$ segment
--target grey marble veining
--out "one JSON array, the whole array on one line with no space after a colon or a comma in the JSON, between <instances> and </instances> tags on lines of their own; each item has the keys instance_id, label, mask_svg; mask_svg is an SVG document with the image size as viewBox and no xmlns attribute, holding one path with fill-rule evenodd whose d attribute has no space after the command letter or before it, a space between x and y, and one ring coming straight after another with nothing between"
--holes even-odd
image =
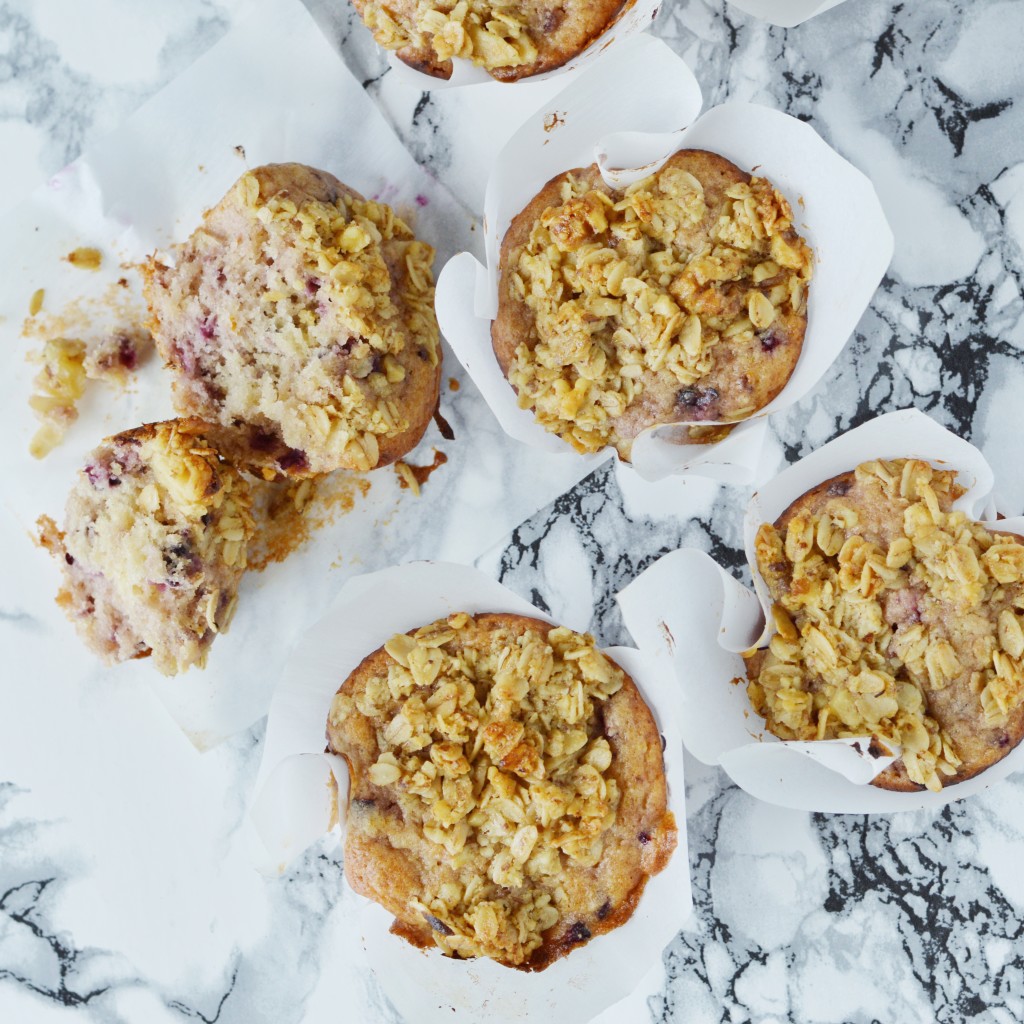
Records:
<instances>
[{"instance_id":1,"label":"grey marble veining","mask_svg":"<svg viewBox=\"0 0 1024 1024\"><path fill-rule=\"evenodd\" d=\"M802 117L873 179L898 238L894 264L840 359L812 395L774 421L770 453L779 467L879 412L913 404L981 446L995 467L1003 512L1024 509L1024 477L1018 470L1024 394L1024 59L1024 4L1010 0L930 0L929 4L853 0L788 32L765 25L716 0L666 1L655 30L694 68L708 104L750 99ZM71 710L34 701L41 738L82 723L96 734L96 756L77 771L54 751L53 773L27 792L0 751L0 786L0 1019L18 1022L395 1021L372 980L350 970L346 908L336 902L340 852L330 841L311 850L278 881L247 874L238 833L259 755L260 725L193 762L150 700L114 688ZM737 791L721 772L688 759L687 818L697 917L665 952L665 976L614 1021L897 1024L1024 1021L1024 782L1018 774L969 803L882 819L779 811ZM180 0L159 10L127 0L90 4L95 22L125 27L84 42L74 0L0 0L0 141L5 206L78 153L215 41L245 5L244 0ZM612 595L658 555L680 545L700 546L742 576L738 518L746 491L701 483L647 493L606 465L532 517L480 562L523 596L594 631L604 644L627 641ZM479 213L485 161L468 141L482 126L470 96L399 88L368 36L342 0L304 0L420 163ZM128 706L150 747L143 752L106 720L113 705ZM19 608L2 606L0 640L31 643ZM180 765L191 806L175 804L160 763ZM138 859L124 833L124 806L132 806L136 830L150 837ZM12 579L35 570L28 557L7 564ZM107 923L111 904L132 903L136 911ZM146 806L145 794L160 793L167 806ZM46 680L47 654L41 650L39 680Z\"/></svg>"}]
</instances>

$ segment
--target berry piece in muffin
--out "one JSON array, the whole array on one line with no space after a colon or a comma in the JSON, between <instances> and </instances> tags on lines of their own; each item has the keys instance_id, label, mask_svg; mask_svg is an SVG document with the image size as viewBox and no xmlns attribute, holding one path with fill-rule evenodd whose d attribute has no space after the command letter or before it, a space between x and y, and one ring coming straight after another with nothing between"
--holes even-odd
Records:
<instances>
[{"instance_id":1,"label":"berry piece in muffin","mask_svg":"<svg viewBox=\"0 0 1024 1024\"><path fill-rule=\"evenodd\" d=\"M265 476L311 476L342 468L364 471L395 461L418 443L438 402L441 353L433 306L432 247L415 239L410 229L386 204L366 200L327 173L293 163L256 168L241 177L184 244L174 247L170 265L152 257L146 271L145 291L157 348L174 377L174 400L179 411L225 428L216 437L235 461L262 470Z\"/></svg>"},{"instance_id":2,"label":"berry piece in muffin","mask_svg":"<svg viewBox=\"0 0 1024 1024\"><path fill-rule=\"evenodd\" d=\"M89 648L109 664L149 656L160 672L168 676L205 663L211 643L227 628L235 608L238 586L246 565L246 549L253 532L248 485L238 471L223 461L205 437L204 423L174 420L137 427L109 438L92 452L67 500L63 532L49 518L41 519L42 542L60 562L64 581L57 599Z\"/></svg>"},{"instance_id":3,"label":"berry piece in muffin","mask_svg":"<svg viewBox=\"0 0 1024 1024\"><path fill-rule=\"evenodd\" d=\"M346 757L351 777L345 844L345 875L354 889L395 915L394 931L419 946L437 946L448 956L489 958L519 969L538 970L630 917L649 877L664 868L677 842L675 823L669 811L660 736L651 713L630 677L594 647L593 638L530 618L507 614L468 615L462 612L392 639L364 660L342 685L332 704L327 727L329 749Z\"/></svg>"},{"instance_id":4,"label":"berry piece in muffin","mask_svg":"<svg viewBox=\"0 0 1024 1024\"><path fill-rule=\"evenodd\" d=\"M403 62L425 73L444 80L452 77L453 59L467 59L501 81L515 81L558 68L582 52L613 24L628 3L623 0L387 0L353 0L354 5L379 45L394 51Z\"/></svg>"},{"instance_id":5,"label":"berry piece in muffin","mask_svg":"<svg viewBox=\"0 0 1024 1024\"><path fill-rule=\"evenodd\" d=\"M685 423L680 439L692 444L715 442L778 395L794 371L803 343L813 252L793 228L790 204L765 178L751 177L717 154L685 149L672 156L660 171L620 191L606 186L595 164L553 178L511 223L501 247L498 315L492 326L492 342L500 367L517 392L520 407L532 410L539 423L585 453L611 445L628 461L634 438L649 426Z\"/></svg>"},{"instance_id":6,"label":"berry piece in muffin","mask_svg":"<svg viewBox=\"0 0 1024 1024\"><path fill-rule=\"evenodd\" d=\"M951 507L962 492L954 471L937 469L919 460L873 461L823 483L793 503L774 524L762 524L756 539L756 564L770 591L775 632L769 647L748 659L748 695L771 732L783 739L814 740L870 735L901 757L874 779L875 786L898 791L934 790L971 778L1006 756L1024 737L1024 545L1019 537L991 532Z\"/></svg>"}]
</instances>

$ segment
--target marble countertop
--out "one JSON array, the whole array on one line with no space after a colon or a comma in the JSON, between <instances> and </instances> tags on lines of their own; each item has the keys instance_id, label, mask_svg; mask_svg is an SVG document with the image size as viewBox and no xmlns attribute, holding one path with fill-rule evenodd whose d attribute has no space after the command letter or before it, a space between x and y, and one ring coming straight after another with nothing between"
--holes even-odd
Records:
<instances>
[{"instance_id":1,"label":"marble countertop","mask_svg":"<svg viewBox=\"0 0 1024 1024\"><path fill-rule=\"evenodd\" d=\"M46 700L54 666L42 627L18 601L16 581L38 571L37 557L6 545L0 588L0 643L32 650L39 667L33 679L0 672L0 1020L7 1022L398 1021L370 978L350 969L353 938L336 907L341 852L332 838L313 848L280 879L267 880L248 869L239 834L264 735L262 722L201 756L140 690L106 682L85 714ZM1024 426L1024 103L1024 5L1012 0L932 0L928 4L851 0L793 30L775 29L717 0L666 1L654 29L695 69L708 105L732 98L759 102L799 116L872 178L897 237L895 258L882 286L835 366L807 399L773 420L769 451L780 467L879 412L913 405L979 445L995 469L1001 511L1019 515L1024 505L1016 431ZM812 815L770 807L742 793L718 770L687 759L687 817L696 914L615 1022L1018 1022L1024 1019L1024 777L1014 775L985 795L940 811L875 817ZM184 0L160 5L128 0L0 0L0 211L9 208L181 72L243 16L249 0ZM585 622L605 645L629 641L611 596L660 554L684 544L702 548L741 574L739 516L745 489L696 481L648 490L605 465L534 515L479 561L507 585L566 621ZM303 0L419 162L479 215L490 149L471 143L502 121L502 90L415 92L398 84L343 0ZM7 754L13 732L33 736L39 755L31 762ZM537 84L538 106L553 87Z\"/></svg>"}]
</instances>

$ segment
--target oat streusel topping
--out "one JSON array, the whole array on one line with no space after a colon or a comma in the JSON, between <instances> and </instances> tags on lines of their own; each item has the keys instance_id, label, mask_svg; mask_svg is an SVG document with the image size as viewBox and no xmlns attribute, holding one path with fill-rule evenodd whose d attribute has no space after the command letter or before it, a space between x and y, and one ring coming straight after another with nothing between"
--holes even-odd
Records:
<instances>
[{"instance_id":1,"label":"oat streusel topping","mask_svg":"<svg viewBox=\"0 0 1024 1024\"><path fill-rule=\"evenodd\" d=\"M432 940L447 954L489 956L511 965L525 965L578 897L575 874L595 867L601 859L622 798L613 765L613 750L603 730L604 705L624 686L625 674L595 648L593 638L563 628L539 629L478 628L473 618L461 612L385 643L386 672L378 668L354 693L347 686L334 698L329 719L330 745L348 758L354 772L349 842L354 828L399 850L420 850L423 861L445 861L447 873L434 891L420 877L405 897L404 915L429 924ZM356 750L358 736L368 741L368 728L374 730L364 780ZM398 820L381 809L389 804L398 804Z\"/></svg>"},{"instance_id":2,"label":"oat streusel topping","mask_svg":"<svg viewBox=\"0 0 1024 1024\"><path fill-rule=\"evenodd\" d=\"M756 177L730 184L718 220L709 226L704 186L695 175L671 161L661 171L620 191L612 191L599 178L588 185L570 174L561 186L561 204L548 208L534 225L527 245L513 254L509 268L513 292L533 313L537 343L522 342L516 350L507 376L518 392L520 407L533 409L539 422L583 452L597 451L612 440L615 421L643 400L655 374L678 390L680 402L698 409L722 397L693 387L713 370L725 347L748 344L760 335L770 348L772 327L778 318L805 313L807 284L812 274L812 251L792 228L792 212L786 199L765 179ZM750 394L750 401L734 401L707 419L727 424L742 420L761 407ZM692 433L714 428L690 427Z\"/></svg>"},{"instance_id":3,"label":"oat streusel topping","mask_svg":"<svg viewBox=\"0 0 1024 1024\"><path fill-rule=\"evenodd\" d=\"M370 1L365 4L362 12L363 20L373 33L378 44L388 49L416 48L430 50L440 62L454 57L465 58L484 68L514 67L537 60L538 50L528 30L521 0L423 0L419 0L410 18L401 19L395 16L394 5Z\"/></svg>"},{"instance_id":4,"label":"oat streusel topping","mask_svg":"<svg viewBox=\"0 0 1024 1024\"><path fill-rule=\"evenodd\" d=\"M1003 726L1024 701L1024 546L1011 536L994 534L951 507L963 490L955 483L956 473L915 460L867 462L856 469L852 483L842 484L816 515L800 509L782 529L763 524L756 537L756 561L774 600L772 614L775 630L768 652L747 687L751 703L780 738L808 740L869 735L899 746L908 779L935 792L961 771L962 751L949 733L957 723L977 721L982 728ZM859 491L856 504L848 496L853 486Z\"/></svg>"}]
</instances>

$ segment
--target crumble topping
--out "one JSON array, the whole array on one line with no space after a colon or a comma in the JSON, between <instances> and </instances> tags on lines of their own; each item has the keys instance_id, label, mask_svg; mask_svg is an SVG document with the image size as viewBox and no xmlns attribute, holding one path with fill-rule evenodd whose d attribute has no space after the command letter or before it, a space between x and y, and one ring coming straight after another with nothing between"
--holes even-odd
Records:
<instances>
[{"instance_id":1,"label":"crumble topping","mask_svg":"<svg viewBox=\"0 0 1024 1024\"><path fill-rule=\"evenodd\" d=\"M857 467L854 478L866 496L891 508L885 544L861 536L862 514L841 495L828 500L821 515L794 514L783 534L771 524L761 525L756 538L756 561L774 599L772 618L776 630L761 669L747 685L751 702L773 733L784 739L816 740L869 734L898 745L909 779L936 792L944 777L955 775L962 761L948 734L929 713L929 696L950 686L962 687L986 725L1001 726L1024 699L1024 544L1008 536L994 534L950 507L963 491L955 482L956 473L916 460L873 461Z\"/></svg>"},{"instance_id":2,"label":"crumble topping","mask_svg":"<svg viewBox=\"0 0 1024 1024\"><path fill-rule=\"evenodd\" d=\"M708 214L703 185L695 175L670 163L659 172L617 192L600 182L590 187L570 175L562 185L561 204L547 209L532 229L528 244L513 253L509 268L513 292L534 315L537 343L518 345L507 376L517 390L521 407L533 409L539 422L583 452L595 452L610 442L613 421L640 400L652 376L669 374L683 404L699 407L719 398L692 387L714 367L719 347L760 337L767 340L777 317L806 312L806 286L812 275L813 253L792 227L792 211L786 199L763 177L734 183L725 190L728 201L715 224L703 226ZM748 418L758 408L752 404L723 410L722 423ZM690 428L691 433L715 429L703 425Z\"/></svg>"}]
</instances>

